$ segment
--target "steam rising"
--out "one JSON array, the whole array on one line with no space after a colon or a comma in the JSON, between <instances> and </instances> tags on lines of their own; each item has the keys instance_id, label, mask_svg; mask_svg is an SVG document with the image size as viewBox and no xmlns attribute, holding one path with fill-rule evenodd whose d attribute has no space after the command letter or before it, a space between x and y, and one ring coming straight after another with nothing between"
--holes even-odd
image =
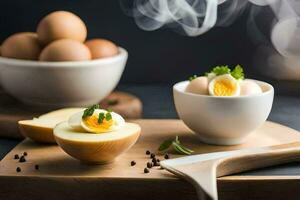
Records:
<instances>
[{"instance_id":1,"label":"steam rising","mask_svg":"<svg viewBox=\"0 0 300 200\"><path fill-rule=\"evenodd\" d=\"M189 36L198 36L207 32L212 28L216 26L229 26L244 11L247 6L251 6L255 8L250 9L250 14L254 13L258 10L257 7L264 7L268 6L272 9L275 16L273 20L274 25L269 36L275 48L282 56L289 57L300 57L300 20L299 16L300 8L300 0L132 0L133 3L128 7L122 1L123 7L127 11L129 11L134 18L137 25L143 30L152 31L167 26L184 33ZM253 22L253 31L260 37L264 37L255 26Z\"/></svg>"},{"instance_id":2,"label":"steam rising","mask_svg":"<svg viewBox=\"0 0 300 200\"><path fill-rule=\"evenodd\" d=\"M184 32L187 36L198 36L208 31L216 25L221 26L228 25L232 23L245 7L247 0L232 0L225 2L228 0L211 0L207 1L203 0L135 0L131 8L134 17L137 25L144 30L150 31L158 29L164 26L170 26ZM218 5L223 4L224 9L218 11ZM222 16L218 18L218 13L219 11Z\"/></svg>"}]
</instances>

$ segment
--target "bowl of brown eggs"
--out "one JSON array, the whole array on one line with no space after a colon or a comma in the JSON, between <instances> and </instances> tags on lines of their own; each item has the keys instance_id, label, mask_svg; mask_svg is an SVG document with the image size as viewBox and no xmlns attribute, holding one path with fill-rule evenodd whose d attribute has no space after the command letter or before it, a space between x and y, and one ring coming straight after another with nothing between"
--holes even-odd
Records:
<instances>
[{"instance_id":1,"label":"bowl of brown eggs","mask_svg":"<svg viewBox=\"0 0 300 200\"><path fill-rule=\"evenodd\" d=\"M87 36L87 29L83 21L73 13L65 11L56 11L44 17L39 23L35 32L23 32L14 34L5 39L1 45L0 68L0 77L1 85L6 92L28 105L53 107L74 106L84 106L97 103L110 93L117 85L121 77L125 67L128 55L127 51L107 39L97 38L86 40Z\"/></svg>"}]
</instances>

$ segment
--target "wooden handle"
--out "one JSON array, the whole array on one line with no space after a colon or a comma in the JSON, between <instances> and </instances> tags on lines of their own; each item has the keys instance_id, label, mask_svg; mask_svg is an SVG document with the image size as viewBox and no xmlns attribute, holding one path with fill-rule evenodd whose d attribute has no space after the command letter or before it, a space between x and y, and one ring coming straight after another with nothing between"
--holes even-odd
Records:
<instances>
[{"instance_id":1,"label":"wooden handle","mask_svg":"<svg viewBox=\"0 0 300 200\"><path fill-rule=\"evenodd\" d=\"M268 150L258 153L249 153L243 154L236 156L222 159L221 158L217 164L217 177L225 176L226 175L238 173L250 170L266 167L287 163L291 162L300 161L300 147L298 141L297 143L293 143L285 145L274 146L273 149ZM288 148L282 148L283 147L290 147Z\"/></svg>"}]
</instances>

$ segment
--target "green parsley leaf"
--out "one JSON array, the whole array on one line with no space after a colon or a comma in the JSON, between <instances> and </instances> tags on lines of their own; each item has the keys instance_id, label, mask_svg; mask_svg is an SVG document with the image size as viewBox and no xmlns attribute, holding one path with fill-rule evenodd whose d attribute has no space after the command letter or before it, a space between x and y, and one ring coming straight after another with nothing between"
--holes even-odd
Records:
<instances>
[{"instance_id":1,"label":"green parsley leaf","mask_svg":"<svg viewBox=\"0 0 300 200\"><path fill-rule=\"evenodd\" d=\"M100 114L99 112L98 121L99 124L103 123L104 118L105 120L105 115L102 111Z\"/></svg>"},{"instance_id":2,"label":"green parsley leaf","mask_svg":"<svg viewBox=\"0 0 300 200\"><path fill-rule=\"evenodd\" d=\"M243 79L241 80L245 79L244 75L244 71L242 67L240 65L236 65L234 69L231 73L232 76L236 79Z\"/></svg>"},{"instance_id":3,"label":"green parsley leaf","mask_svg":"<svg viewBox=\"0 0 300 200\"><path fill-rule=\"evenodd\" d=\"M170 140L170 139L163 141L160 145L158 149L160 151L164 151L168 149L172 146L172 147L177 153L182 154L189 155L193 153L193 150L187 148L183 146L179 140L179 138L177 135L174 140Z\"/></svg>"},{"instance_id":4,"label":"green parsley leaf","mask_svg":"<svg viewBox=\"0 0 300 200\"><path fill-rule=\"evenodd\" d=\"M83 119L87 117L92 116L94 112L94 110L99 108L99 104L96 104L84 110L83 116L82 117Z\"/></svg>"},{"instance_id":5,"label":"green parsley leaf","mask_svg":"<svg viewBox=\"0 0 300 200\"><path fill-rule=\"evenodd\" d=\"M215 74L217 76L225 74L229 74L231 72L230 68L226 65L222 66L218 66L214 67L212 71L211 72Z\"/></svg>"},{"instance_id":6,"label":"green parsley leaf","mask_svg":"<svg viewBox=\"0 0 300 200\"><path fill-rule=\"evenodd\" d=\"M112 118L111 112L107 112L105 118L107 121L111 120Z\"/></svg>"},{"instance_id":7,"label":"green parsley leaf","mask_svg":"<svg viewBox=\"0 0 300 200\"><path fill-rule=\"evenodd\" d=\"M189 81L191 81L197 78L197 75L194 75L189 77Z\"/></svg>"},{"instance_id":8,"label":"green parsley leaf","mask_svg":"<svg viewBox=\"0 0 300 200\"><path fill-rule=\"evenodd\" d=\"M173 141L171 140L166 140L162 142L159 147L158 150L161 151L167 150L172 144Z\"/></svg>"}]
</instances>

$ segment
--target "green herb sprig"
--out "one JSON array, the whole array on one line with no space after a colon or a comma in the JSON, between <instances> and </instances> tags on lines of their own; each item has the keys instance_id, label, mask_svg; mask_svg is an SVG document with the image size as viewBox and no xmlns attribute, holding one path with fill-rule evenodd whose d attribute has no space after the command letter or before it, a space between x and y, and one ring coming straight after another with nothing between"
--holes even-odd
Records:
<instances>
[{"instance_id":1,"label":"green herb sprig","mask_svg":"<svg viewBox=\"0 0 300 200\"><path fill-rule=\"evenodd\" d=\"M239 65L236 65L234 69L231 73L232 76L236 79L243 79L241 80L245 79L244 72L243 68Z\"/></svg>"},{"instance_id":2,"label":"green herb sprig","mask_svg":"<svg viewBox=\"0 0 300 200\"><path fill-rule=\"evenodd\" d=\"M100 114L99 112L98 121L99 124L103 123L104 119L107 121L111 120L112 119L112 115L111 114L112 110L111 109L107 109L107 113L101 112Z\"/></svg>"},{"instance_id":3,"label":"green herb sprig","mask_svg":"<svg viewBox=\"0 0 300 200\"><path fill-rule=\"evenodd\" d=\"M177 153L185 155L189 155L193 153L194 151L185 147L186 146L183 146L179 140L179 137L177 136L176 135L175 140L168 139L168 140L163 141L160 145L158 149L160 151L164 151L170 148L171 146Z\"/></svg>"},{"instance_id":4,"label":"green herb sprig","mask_svg":"<svg viewBox=\"0 0 300 200\"><path fill-rule=\"evenodd\" d=\"M94 104L96 105L93 105L90 107L84 110L84 112L82 116L83 119L88 118L86 117L92 116L96 108L97 109L100 107L99 104Z\"/></svg>"},{"instance_id":5,"label":"green herb sprig","mask_svg":"<svg viewBox=\"0 0 300 200\"><path fill-rule=\"evenodd\" d=\"M244 71L242 67L240 65L236 65L234 69L231 72L231 69L227 66L229 65L220 65L222 66L217 66L213 68L210 72L206 72L205 75L206 76L208 76L210 74L214 74L216 76L224 75L225 74L229 74L236 79L238 80L242 79L241 80L245 79Z\"/></svg>"}]
</instances>

